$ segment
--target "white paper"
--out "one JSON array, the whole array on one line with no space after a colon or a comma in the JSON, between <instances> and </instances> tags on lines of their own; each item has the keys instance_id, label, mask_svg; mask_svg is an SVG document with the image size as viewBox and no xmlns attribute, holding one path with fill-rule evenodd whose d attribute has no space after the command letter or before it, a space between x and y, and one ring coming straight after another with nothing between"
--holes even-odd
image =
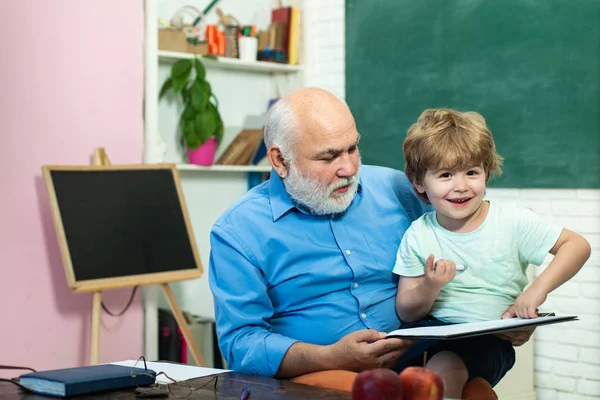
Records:
<instances>
[{"instance_id":1,"label":"white paper","mask_svg":"<svg viewBox=\"0 0 600 400\"><path fill-rule=\"evenodd\" d=\"M157 373L161 372L165 373L177 381L181 381L196 378L212 375L220 373L228 372L231 370L218 369L194 366L182 364L161 362L152 362L146 361L146 365L148 369L151 369ZM126 360L124 361L112 362L111 364L133 367L137 363L136 368L144 368L144 362L135 360ZM173 382L163 375L159 375L156 380L160 383L171 383Z\"/></svg>"},{"instance_id":2,"label":"white paper","mask_svg":"<svg viewBox=\"0 0 600 400\"><path fill-rule=\"evenodd\" d=\"M532 325L539 325L574 320L577 316L545 316L532 319L515 318L458 324L442 326L421 327L413 328L401 329L388 333L388 336L411 337L417 338L421 337L440 338L452 337L465 335L468 336L482 331L486 332L490 331L499 332Z\"/></svg>"}]
</instances>

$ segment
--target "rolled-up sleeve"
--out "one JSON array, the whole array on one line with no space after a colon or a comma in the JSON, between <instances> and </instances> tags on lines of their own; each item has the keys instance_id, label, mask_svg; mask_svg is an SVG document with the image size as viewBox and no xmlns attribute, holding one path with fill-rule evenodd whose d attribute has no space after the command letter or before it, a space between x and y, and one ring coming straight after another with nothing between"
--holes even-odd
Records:
<instances>
[{"instance_id":1,"label":"rolled-up sleeve","mask_svg":"<svg viewBox=\"0 0 600 400\"><path fill-rule=\"evenodd\" d=\"M241 239L231 230L227 230L223 226L215 225L212 230L210 239L211 249L209 268L209 283L214 299L216 324L220 348L229 368L237 372L267 376L274 376L290 346L297 340L271 332L270 320L273 315L273 307L267 292L267 282L254 256Z\"/></svg>"}]
</instances>

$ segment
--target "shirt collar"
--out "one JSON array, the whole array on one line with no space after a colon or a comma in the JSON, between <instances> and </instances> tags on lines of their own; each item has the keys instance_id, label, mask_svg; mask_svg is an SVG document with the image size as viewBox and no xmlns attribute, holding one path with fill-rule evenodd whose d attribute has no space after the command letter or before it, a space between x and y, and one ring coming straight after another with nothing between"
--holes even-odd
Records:
<instances>
[{"instance_id":1,"label":"shirt collar","mask_svg":"<svg viewBox=\"0 0 600 400\"><path fill-rule=\"evenodd\" d=\"M270 173L269 184L269 193L270 201L273 217L273 221L276 221L293 208L297 208L287 192L281 178L273 168ZM357 190L357 195L360 195L362 191L362 176L359 176L359 182Z\"/></svg>"},{"instance_id":2,"label":"shirt collar","mask_svg":"<svg viewBox=\"0 0 600 400\"><path fill-rule=\"evenodd\" d=\"M273 168L270 173L269 184L269 193L270 201L273 217L273 221L276 221L288 211L295 207L291 199L286 190L281 178Z\"/></svg>"}]
</instances>

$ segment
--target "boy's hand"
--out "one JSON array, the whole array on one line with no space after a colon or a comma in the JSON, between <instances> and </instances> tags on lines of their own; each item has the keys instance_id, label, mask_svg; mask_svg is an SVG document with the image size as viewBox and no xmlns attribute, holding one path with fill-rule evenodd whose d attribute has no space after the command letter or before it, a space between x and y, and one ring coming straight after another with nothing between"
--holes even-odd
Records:
<instances>
[{"instance_id":1,"label":"boy's hand","mask_svg":"<svg viewBox=\"0 0 600 400\"><path fill-rule=\"evenodd\" d=\"M510 342L514 346L521 346L529 340L531 336L534 332L536 327L527 327L510 331L497 333L493 335ZM516 315L516 311L514 303L503 313L501 318L504 319L514 318Z\"/></svg>"},{"instance_id":2,"label":"boy's hand","mask_svg":"<svg viewBox=\"0 0 600 400\"><path fill-rule=\"evenodd\" d=\"M434 263L434 255L430 254L426 261L425 268L425 283L430 286L434 287L438 289L453 280L456 275L456 264L450 260L441 259Z\"/></svg>"},{"instance_id":3,"label":"boy's hand","mask_svg":"<svg viewBox=\"0 0 600 400\"><path fill-rule=\"evenodd\" d=\"M538 315L538 307L545 302L548 294L544 291L540 290L536 290L532 287L530 287L521 294L517 298L514 303L514 310L517 317L524 318L536 318Z\"/></svg>"}]
</instances>

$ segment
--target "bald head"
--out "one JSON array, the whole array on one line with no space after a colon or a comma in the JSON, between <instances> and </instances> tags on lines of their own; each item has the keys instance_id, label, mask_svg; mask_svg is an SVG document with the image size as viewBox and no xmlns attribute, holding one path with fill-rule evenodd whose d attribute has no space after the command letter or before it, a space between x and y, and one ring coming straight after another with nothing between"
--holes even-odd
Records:
<instances>
[{"instance_id":1,"label":"bald head","mask_svg":"<svg viewBox=\"0 0 600 400\"><path fill-rule=\"evenodd\" d=\"M340 98L331 92L321 88L302 88L284 96L272 106L267 115L265 126L264 138L267 148L273 145L278 147L285 159L293 160L296 146L300 143L307 140L313 140L336 125L340 125L340 129L348 129L354 126L354 120L346 103Z\"/></svg>"},{"instance_id":2,"label":"bald head","mask_svg":"<svg viewBox=\"0 0 600 400\"><path fill-rule=\"evenodd\" d=\"M334 112L349 112L347 105L341 98L329 91L321 88L303 88L288 94L281 99L285 102L288 102L295 111L300 120L310 123L316 118L320 119Z\"/></svg>"}]
</instances>

